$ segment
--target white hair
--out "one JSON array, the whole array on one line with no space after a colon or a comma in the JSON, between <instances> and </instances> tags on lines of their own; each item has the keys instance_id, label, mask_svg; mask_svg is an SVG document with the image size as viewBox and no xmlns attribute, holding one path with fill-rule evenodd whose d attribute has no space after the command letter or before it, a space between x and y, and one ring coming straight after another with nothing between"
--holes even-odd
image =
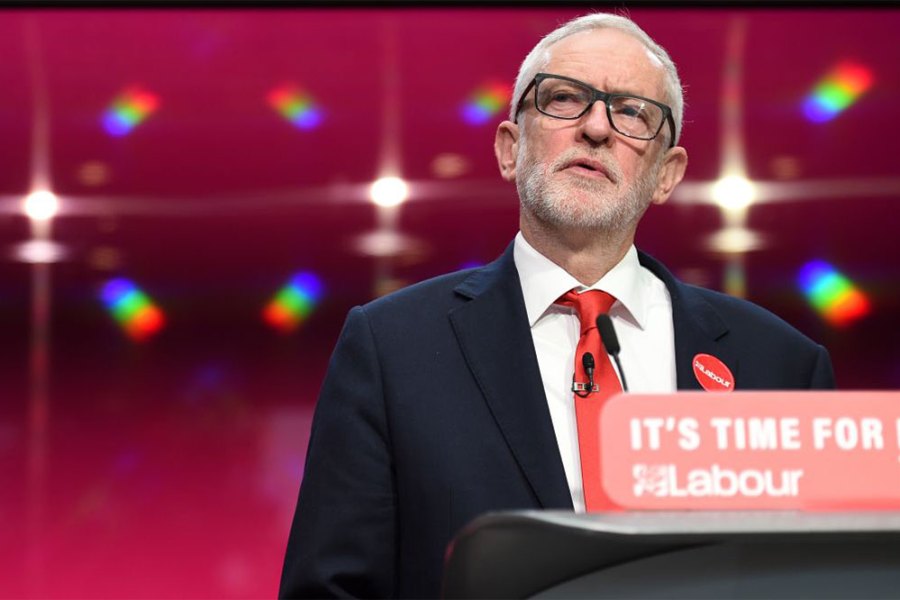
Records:
<instances>
[{"instance_id":1,"label":"white hair","mask_svg":"<svg viewBox=\"0 0 900 600\"><path fill-rule=\"evenodd\" d=\"M582 16L571 20L548 34L532 49L521 64L516 80L510 107L510 120L516 121L516 108L525 89L535 76L549 61L549 50L551 46L563 39L574 34L591 30L607 28L620 30L636 38L662 63L666 76L665 80L666 103L670 105L675 126L675 136L672 144L677 144L681 134L684 104L683 91L676 67L666 51L635 23L627 17L606 13L596 13Z\"/></svg>"}]
</instances>

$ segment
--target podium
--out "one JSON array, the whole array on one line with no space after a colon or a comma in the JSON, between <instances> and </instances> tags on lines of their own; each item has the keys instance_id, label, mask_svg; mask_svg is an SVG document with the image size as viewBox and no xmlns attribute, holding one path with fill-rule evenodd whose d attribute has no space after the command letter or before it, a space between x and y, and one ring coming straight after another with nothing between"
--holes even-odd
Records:
<instances>
[{"instance_id":1,"label":"podium","mask_svg":"<svg viewBox=\"0 0 900 600\"><path fill-rule=\"evenodd\" d=\"M900 598L900 512L839 513L804 513L783 511L725 512L637 512L578 514L567 511L517 511L486 514L476 519L453 540L445 560L442 596L451 598Z\"/></svg>"},{"instance_id":2,"label":"podium","mask_svg":"<svg viewBox=\"0 0 900 600\"><path fill-rule=\"evenodd\" d=\"M619 394L598 405L602 485L610 500L627 511L611 513L579 514L556 511L491 512L476 519L455 538L445 560L443 596L455 598L900 598L900 392L737 391L733 393ZM703 374L709 375L708 365L697 363Z\"/></svg>"}]
</instances>

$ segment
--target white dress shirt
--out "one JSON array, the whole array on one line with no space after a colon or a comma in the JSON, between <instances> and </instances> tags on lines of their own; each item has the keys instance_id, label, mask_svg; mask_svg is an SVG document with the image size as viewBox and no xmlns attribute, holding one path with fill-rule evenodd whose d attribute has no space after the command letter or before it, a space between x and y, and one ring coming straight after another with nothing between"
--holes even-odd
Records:
<instances>
[{"instance_id":1,"label":"white dress shirt","mask_svg":"<svg viewBox=\"0 0 900 600\"><path fill-rule=\"evenodd\" d=\"M620 360L631 392L666 393L676 391L675 354L671 299L663 282L640 264L635 247L631 246L623 259L598 281L586 288L567 272L534 249L519 232L514 241L514 261L521 281L527 313L548 405L575 509L583 513L585 509L573 395L571 389L576 348L580 335L580 322L574 309L554 304L557 299L572 288L582 292L592 288L605 291L617 299L609 311L621 347Z\"/></svg>"}]
</instances>

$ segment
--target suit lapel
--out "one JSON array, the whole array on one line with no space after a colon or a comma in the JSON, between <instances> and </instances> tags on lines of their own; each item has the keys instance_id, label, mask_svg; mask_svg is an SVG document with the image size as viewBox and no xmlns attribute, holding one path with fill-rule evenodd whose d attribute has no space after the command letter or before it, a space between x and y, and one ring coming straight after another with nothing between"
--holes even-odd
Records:
<instances>
[{"instance_id":1,"label":"suit lapel","mask_svg":"<svg viewBox=\"0 0 900 600\"><path fill-rule=\"evenodd\" d=\"M640 263L650 270L665 283L671 297L673 316L677 386L678 390L703 390L693 371L694 357L698 354L709 354L719 359L731 370L736 385L740 384L737 356L723 342L729 329L714 307L693 288L680 282L660 263L648 255L639 252Z\"/></svg>"},{"instance_id":2,"label":"suit lapel","mask_svg":"<svg viewBox=\"0 0 900 600\"><path fill-rule=\"evenodd\" d=\"M542 506L546 508L572 508L572 503L539 371L511 245L498 260L468 277L455 291L471 300L450 313L450 319L463 354L512 453Z\"/></svg>"}]
</instances>

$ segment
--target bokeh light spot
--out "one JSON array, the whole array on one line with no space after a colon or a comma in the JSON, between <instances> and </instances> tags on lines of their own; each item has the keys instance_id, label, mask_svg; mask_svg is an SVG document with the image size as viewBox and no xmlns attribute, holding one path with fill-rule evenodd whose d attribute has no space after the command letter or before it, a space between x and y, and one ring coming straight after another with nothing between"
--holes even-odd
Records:
<instances>
[{"instance_id":1,"label":"bokeh light spot","mask_svg":"<svg viewBox=\"0 0 900 600\"><path fill-rule=\"evenodd\" d=\"M103 127L110 135L120 137L129 134L135 127L143 122L159 108L160 101L158 96L139 87L133 86L126 89L117 96L103 115L102 120Z\"/></svg>"},{"instance_id":2,"label":"bokeh light spot","mask_svg":"<svg viewBox=\"0 0 900 600\"><path fill-rule=\"evenodd\" d=\"M271 90L267 97L268 104L278 112L286 120L298 128L305 130L312 130L319 126L324 120L324 113L321 107L317 105L312 96L306 91L295 84L284 84Z\"/></svg>"},{"instance_id":3,"label":"bokeh light spot","mask_svg":"<svg viewBox=\"0 0 900 600\"><path fill-rule=\"evenodd\" d=\"M283 333L289 333L295 330L311 316L324 294L324 287L321 281L315 274L308 272L301 272L294 275L285 286L278 290L272 299L264 308L262 312L262 318L269 326Z\"/></svg>"},{"instance_id":4,"label":"bokeh light spot","mask_svg":"<svg viewBox=\"0 0 900 600\"><path fill-rule=\"evenodd\" d=\"M835 117L857 101L872 85L874 78L870 69L862 65L849 61L843 61L837 65L816 85L812 93L803 101L802 110L805 116L812 122L819 123L827 122Z\"/></svg>"},{"instance_id":5,"label":"bokeh light spot","mask_svg":"<svg viewBox=\"0 0 900 600\"><path fill-rule=\"evenodd\" d=\"M489 81L475 89L461 108L461 115L466 123L476 126L488 123L509 103L511 95L510 85L496 81Z\"/></svg>"},{"instance_id":6,"label":"bokeh light spot","mask_svg":"<svg viewBox=\"0 0 900 600\"><path fill-rule=\"evenodd\" d=\"M803 266L798 275L798 283L811 305L827 322L836 327L845 327L865 316L872 310L868 297L849 279L827 262L820 260L813 260Z\"/></svg>"},{"instance_id":7,"label":"bokeh light spot","mask_svg":"<svg viewBox=\"0 0 900 600\"><path fill-rule=\"evenodd\" d=\"M129 337L136 341L143 341L150 338L161 330L165 323L165 318L163 313L143 291L133 281L123 278L117 278L108 281L100 291L100 297L109 312Z\"/></svg>"}]
</instances>

